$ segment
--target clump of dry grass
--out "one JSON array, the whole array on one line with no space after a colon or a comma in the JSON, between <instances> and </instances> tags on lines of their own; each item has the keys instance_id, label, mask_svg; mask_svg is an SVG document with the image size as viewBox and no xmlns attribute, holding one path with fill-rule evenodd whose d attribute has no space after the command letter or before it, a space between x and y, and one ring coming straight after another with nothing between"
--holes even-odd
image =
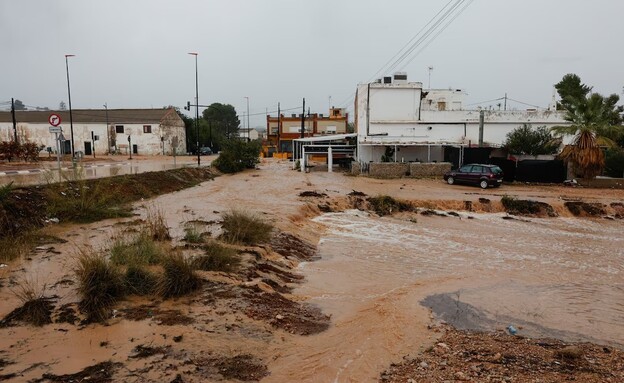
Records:
<instances>
[{"instance_id":1,"label":"clump of dry grass","mask_svg":"<svg viewBox=\"0 0 624 383\"><path fill-rule=\"evenodd\" d=\"M254 214L238 210L231 210L223 215L223 221L222 225L223 233L223 238L229 242L234 243L242 243L247 245L251 245L269 241L273 227L271 224L266 222Z\"/></svg>"},{"instance_id":2,"label":"clump of dry grass","mask_svg":"<svg viewBox=\"0 0 624 383\"><path fill-rule=\"evenodd\" d=\"M376 212L379 216L383 216L404 211L412 211L415 209L411 203L399 200L387 195L380 195L375 197L370 197L368 200L370 206L372 210Z\"/></svg>"},{"instance_id":3,"label":"clump of dry grass","mask_svg":"<svg viewBox=\"0 0 624 383\"><path fill-rule=\"evenodd\" d=\"M143 295L149 295L155 292L158 281L158 277L143 265L137 264L131 264L127 266L124 277L126 291L130 294Z\"/></svg>"},{"instance_id":4,"label":"clump of dry grass","mask_svg":"<svg viewBox=\"0 0 624 383\"><path fill-rule=\"evenodd\" d=\"M125 295L125 285L124 276L119 268L100 254L89 252L85 250L81 252L75 272L78 282L78 292L81 297L80 308L86 314L89 321L95 321L100 322L106 320L109 316L110 310L117 301Z\"/></svg>"},{"instance_id":5,"label":"clump of dry grass","mask_svg":"<svg viewBox=\"0 0 624 383\"><path fill-rule=\"evenodd\" d=\"M163 273L159 280L156 290L158 294L165 298L172 297L176 297L188 294L198 289L201 285L201 280L194 271L194 267L191 261L185 258L182 254L175 253L163 259L162 263Z\"/></svg>"},{"instance_id":6,"label":"clump of dry grass","mask_svg":"<svg viewBox=\"0 0 624 383\"><path fill-rule=\"evenodd\" d=\"M14 320L25 322L37 326L42 326L46 324L52 323L51 314L53 307L52 299L45 296L46 285L44 283L43 287L39 288L37 282L33 280L25 279L18 283L16 287L12 289L13 294L21 301L23 305L9 314L5 320L7 322Z\"/></svg>"},{"instance_id":7,"label":"clump of dry grass","mask_svg":"<svg viewBox=\"0 0 624 383\"><path fill-rule=\"evenodd\" d=\"M190 223L192 224L187 224L184 228L185 235L183 239L187 242L196 244L205 242L204 241L201 231L199 229L198 225L194 224Z\"/></svg>"},{"instance_id":8,"label":"clump of dry grass","mask_svg":"<svg viewBox=\"0 0 624 383\"><path fill-rule=\"evenodd\" d=\"M159 241L164 241L171 240L168 227L162 210L155 208L149 208L147 211L146 224L146 228L148 232L154 240Z\"/></svg>"},{"instance_id":9,"label":"clump of dry grass","mask_svg":"<svg viewBox=\"0 0 624 383\"><path fill-rule=\"evenodd\" d=\"M113 263L121 265L136 264L157 264L165 254L165 250L158 244L150 233L146 230L141 230L137 235L128 237L121 235L116 237L110 249L110 259Z\"/></svg>"},{"instance_id":10,"label":"clump of dry grass","mask_svg":"<svg viewBox=\"0 0 624 383\"><path fill-rule=\"evenodd\" d=\"M217 242L212 242L202 247L204 254L193 259L193 266L197 269L204 271L224 271L226 272L231 271L239 265L241 261L235 249L223 245Z\"/></svg>"}]
</instances>

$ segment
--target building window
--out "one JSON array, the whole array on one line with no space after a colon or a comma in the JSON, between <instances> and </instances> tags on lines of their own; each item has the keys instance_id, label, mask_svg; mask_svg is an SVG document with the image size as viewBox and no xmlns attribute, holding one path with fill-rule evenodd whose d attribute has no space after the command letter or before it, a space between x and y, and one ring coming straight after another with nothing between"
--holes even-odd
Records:
<instances>
[{"instance_id":1,"label":"building window","mask_svg":"<svg viewBox=\"0 0 624 383\"><path fill-rule=\"evenodd\" d=\"M143 125L143 133L152 133L152 129L151 125Z\"/></svg>"},{"instance_id":2,"label":"building window","mask_svg":"<svg viewBox=\"0 0 624 383\"><path fill-rule=\"evenodd\" d=\"M122 133L123 135L124 131L124 126L122 125L117 125L115 126L116 132L117 133Z\"/></svg>"}]
</instances>

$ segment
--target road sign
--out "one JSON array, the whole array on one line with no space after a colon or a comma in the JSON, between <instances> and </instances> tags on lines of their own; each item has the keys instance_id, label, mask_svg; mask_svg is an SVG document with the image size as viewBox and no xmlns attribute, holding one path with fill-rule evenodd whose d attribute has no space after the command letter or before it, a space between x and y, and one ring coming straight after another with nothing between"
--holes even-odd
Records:
<instances>
[{"instance_id":1,"label":"road sign","mask_svg":"<svg viewBox=\"0 0 624 383\"><path fill-rule=\"evenodd\" d=\"M60 133L62 130L60 126L50 126L49 128L49 132L52 133Z\"/></svg>"},{"instance_id":2,"label":"road sign","mask_svg":"<svg viewBox=\"0 0 624 383\"><path fill-rule=\"evenodd\" d=\"M61 117L57 114L54 113L49 116L49 124L55 127L60 125L61 123Z\"/></svg>"}]
</instances>

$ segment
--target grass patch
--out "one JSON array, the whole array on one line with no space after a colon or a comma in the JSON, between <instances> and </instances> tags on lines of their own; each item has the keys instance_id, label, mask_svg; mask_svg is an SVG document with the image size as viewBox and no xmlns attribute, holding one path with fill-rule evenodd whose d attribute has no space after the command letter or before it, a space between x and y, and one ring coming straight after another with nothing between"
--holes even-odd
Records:
<instances>
[{"instance_id":1,"label":"grass patch","mask_svg":"<svg viewBox=\"0 0 624 383\"><path fill-rule=\"evenodd\" d=\"M107 185L106 181L102 180L92 182L88 182L84 180L73 180L65 183L55 184L48 185L46 189L47 209L48 216L71 221L83 223L87 223L110 218L127 217L131 215L130 211L122 205L118 203L119 195Z\"/></svg>"},{"instance_id":2,"label":"grass patch","mask_svg":"<svg viewBox=\"0 0 624 383\"><path fill-rule=\"evenodd\" d=\"M517 215L534 215L538 216L545 215L556 218L557 214L552 206L546 203L532 200L522 200L506 195L501 198L501 202L506 212Z\"/></svg>"},{"instance_id":3,"label":"grass patch","mask_svg":"<svg viewBox=\"0 0 624 383\"><path fill-rule=\"evenodd\" d=\"M165 252L161 246L157 243L149 232L142 230L136 235L130 238L121 236L116 238L110 250L110 259L114 264L121 265L137 264L141 265L150 264L158 264L163 257Z\"/></svg>"},{"instance_id":4,"label":"grass patch","mask_svg":"<svg viewBox=\"0 0 624 383\"><path fill-rule=\"evenodd\" d=\"M270 239L273 226L255 215L245 212L237 210L233 210L224 214L222 226L224 239L232 243L241 243L249 245L266 242Z\"/></svg>"},{"instance_id":5,"label":"grass patch","mask_svg":"<svg viewBox=\"0 0 624 383\"><path fill-rule=\"evenodd\" d=\"M19 258L26 256L31 250L34 246L29 242L27 237L5 237L0 239L0 249L3 249L0 252L0 262L7 262Z\"/></svg>"},{"instance_id":6,"label":"grass patch","mask_svg":"<svg viewBox=\"0 0 624 383\"><path fill-rule=\"evenodd\" d=\"M223 271L228 272L234 270L239 265L241 261L235 249L224 246L216 242L213 242L202 247L205 253L205 254L197 257L193 259L193 265L196 269L204 271Z\"/></svg>"},{"instance_id":7,"label":"grass patch","mask_svg":"<svg viewBox=\"0 0 624 383\"><path fill-rule=\"evenodd\" d=\"M195 244L204 242L202 235L197 224L188 224L184 229L185 235L183 239L188 243L195 243Z\"/></svg>"},{"instance_id":8,"label":"grass patch","mask_svg":"<svg viewBox=\"0 0 624 383\"><path fill-rule=\"evenodd\" d=\"M381 196L371 197L368 200L371 209L380 216L390 215L390 214L403 211L410 211L414 210L413 205L408 202L395 199L395 198L385 195L379 195Z\"/></svg>"},{"instance_id":9,"label":"grass patch","mask_svg":"<svg viewBox=\"0 0 624 383\"><path fill-rule=\"evenodd\" d=\"M194 267L191 261L185 258L182 254L176 253L164 259L162 263L163 271L157 286L157 293L165 298L182 296L197 290L201 285L201 280L194 271Z\"/></svg>"},{"instance_id":10,"label":"grass patch","mask_svg":"<svg viewBox=\"0 0 624 383\"><path fill-rule=\"evenodd\" d=\"M149 208L147 211L146 228L154 240L160 241L164 241L171 240L168 227L165 219L162 210Z\"/></svg>"},{"instance_id":11,"label":"grass patch","mask_svg":"<svg viewBox=\"0 0 624 383\"><path fill-rule=\"evenodd\" d=\"M155 292L158 281L158 277L153 273L148 270L145 266L137 264L132 264L127 267L124 277L125 286L128 293L138 295L149 295Z\"/></svg>"},{"instance_id":12,"label":"grass patch","mask_svg":"<svg viewBox=\"0 0 624 383\"><path fill-rule=\"evenodd\" d=\"M0 327L8 325L14 321L21 321L36 326L42 326L46 324L52 323L51 314L54 306L52 302L52 298L45 296L46 284L40 289L34 281L28 280L21 280L16 288L12 289L13 294L22 302L22 306L13 311L6 316L4 320L0 322Z\"/></svg>"},{"instance_id":13,"label":"grass patch","mask_svg":"<svg viewBox=\"0 0 624 383\"><path fill-rule=\"evenodd\" d=\"M75 273L78 280L78 292L81 297L80 308L87 316L87 320L99 322L106 320L109 316L110 310L117 300L123 297L125 292L125 286L124 275L118 267L99 254L83 252L79 257Z\"/></svg>"}]
</instances>

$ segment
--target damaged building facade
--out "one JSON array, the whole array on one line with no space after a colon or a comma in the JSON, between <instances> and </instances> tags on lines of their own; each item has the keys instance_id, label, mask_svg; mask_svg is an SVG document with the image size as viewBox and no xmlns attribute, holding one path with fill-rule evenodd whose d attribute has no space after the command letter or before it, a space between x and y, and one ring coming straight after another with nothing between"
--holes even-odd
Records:
<instances>
[{"instance_id":1,"label":"damaged building facade","mask_svg":"<svg viewBox=\"0 0 624 383\"><path fill-rule=\"evenodd\" d=\"M166 109L82 109L72 110L74 151L84 155L117 153L122 154L161 155L182 154L186 153L186 136L184 122L173 107ZM32 142L44 147L47 151L56 152L55 134L49 132L49 117L53 113L61 117L62 134L64 139L61 144L61 153L71 153L71 135L69 111L15 111L16 127L14 132L11 112L0 112L0 141L12 141L16 134L19 142Z\"/></svg>"}]
</instances>

